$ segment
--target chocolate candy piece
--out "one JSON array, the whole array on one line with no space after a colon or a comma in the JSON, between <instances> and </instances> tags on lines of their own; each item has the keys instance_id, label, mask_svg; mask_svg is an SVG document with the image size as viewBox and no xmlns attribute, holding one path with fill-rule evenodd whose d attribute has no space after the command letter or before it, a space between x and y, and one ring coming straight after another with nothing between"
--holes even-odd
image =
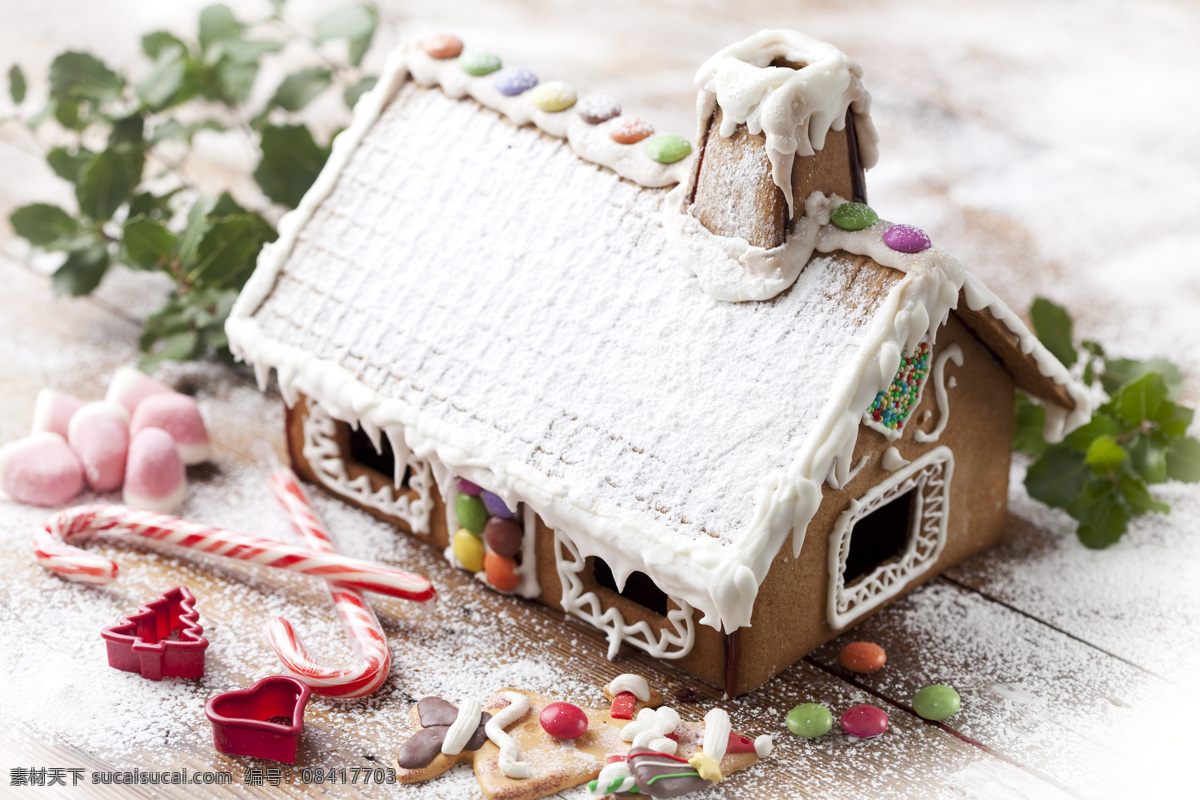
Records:
<instances>
[{"instance_id":1,"label":"chocolate candy piece","mask_svg":"<svg viewBox=\"0 0 1200 800\"><path fill-rule=\"evenodd\" d=\"M536 86L530 93L530 98L539 109L549 112L559 112L574 106L577 100L577 95L574 87L567 83L560 81L553 81Z\"/></svg>"},{"instance_id":2,"label":"chocolate candy piece","mask_svg":"<svg viewBox=\"0 0 1200 800\"><path fill-rule=\"evenodd\" d=\"M411 770L423 768L432 762L441 751L449 727L457 718L457 708L440 697L430 696L418 701L417 710L422 727L402 746L396 758L400 767ZM478 727L464 747L464 751L474 751L479 749L487 739L485 727L492 715L487 712L482 712Z\"/></svg>"},{"instance_id":3,"label":"chocolate candy piece","mask_svg":"<svg viewBox=\"0 0 1200 800\"><path fill-rule=\"evenodd\" d=\"M913 701L913 709L921 717L928 720L941 721L956 713L961 707L961 697L952 687L934 684L923 688L915 694Z\"/></svg>"},{"instance_id":4,"label":"chocolate candy piece","mask_svg":"<svg viewBox=\"0 0 1200 800\"><path fill-rule=\"evenodd\" d=\"M481 491L481 497L487 509L491 514L505 518L511 518L515 515L508 507L506 503L499 496L487 491Z\"/></svg>"},{"instance_id":5,"label":"chocolate candy piece","mask_svg":"<svg viewBox=\"0 0 1200 800\"><path fill-rule=\"evenodd\" d=\"M867 205L860 203L844 203L831 212L831 222L840 229L850 231L858 231L866 228L878 221L878 214Z\"/></svg>"},{"instance_id":6,"label":"chocolate candy piece","mask_svg":"<svg viewBox=\"0 0 1200 800\"><path fill-rule=\"evenodd\" d=\"M520 584L520 576L518 572L518 565L514 559L502 556L495 552L487 552L484 561L484 568L488 582L494 587L502 591L512 591Z\"/></svg>"},{"instance_id":7,"label":"chocolate candy piece","mask_svg":"<svg viewBox=\"0 0 1200 800\"><path fill-rule=\"evenodd\" d=\"M453 540L453 550L455 557L464 568L471 572L477 572L483 569L485 549L482 541L479 536L464 528L457 531Z\"/></svg>"},{"instance_id":8,"label":"chocolate candy piece","mask_svg":"<svg viewBox=\"0 0 1200 800\"><path fill-rule=\"evenodd\" d=\"M523 537L523 532L520 525L513 520L493 515L488 521L485 527L484 538L489 548L500 556L511 557L521 550Z\"/></svg>"},{"instance_id":9,"label":"chocolate candy piece","mask_svg":"<svg viewBox=\"0 0 1200 800\"><path fill-rule=\"evenodd\" d=\"M535 87L538 83L538 77L531 71L521 67L511 67L500 70L493 79L493 86L502 94L508 96L516 96Z\"/></svg>"},{"instance_id":10,"label":"chocolate candy piece","mask_svg":"<svg viewBox=\"0 0 1200 800\"><path fill-rule=\"evenodd\" d=\"M614 141L623 144L634 144L654 134L654 127L648 122L636 117L626 117L622 116L610 123L609 134Z\"/></svg>"},{"instance_id":11,"label":"chocolate candy piece","mask_svg":"<svg viewBox=\"0 0 1200 800\"><path fill-rule=\"evenodd\" d=\"M455 501L455 512L462 527L475 534L482 534L488 517L488 512L483 502L479 497L466 494L459 494Z\"/></svg>"},{"instance_id":12,"label":"chocolate candy piece","mask_svg":"<svg viewBox=\"0 0 1200 800\"><path fill-rule=\"evenodd\" d=\"M618 116L621 112L621 105L616 99L608 95L598 94L591 94L579 100L576 108L580 117L589 124L595 125Z\"/></svg>"},{"instance_id":13,"label":"chocolate candy piece","mask_svg":"<svg viewBox=\"0 0 1200 800\"><path fill-rule=\"evenodd\" d=\"M805 703L795 706L787 715L785 721L788 728L795 735L806 738L816 738L824 735L832 729L833 719L831 712L826 706L816 703Z\"/></svg>"},{"instance_id":14,"label":"chocolate candy piece","mask_svg":"<svg viewBox=\"0 0 1200 800\"><path fill-rule=\"evenodd\" d=\"M895 251L906 253L915 253L923 251L931 247L931 241L925 232L918 228L908 225L901 224L890 227L884 234L884 242Z\"/></svg>"},{"instance_id":15,"label":"chocolate candy piece","mask_svg":"<svg viewBox=\"0 0 1200 800\"><path fill-rule=\"evenodd\" d=\"M686 139L680 136L672 134L661 134L649 139L644 146L647 153L654 161L664 164L669 164L677 162L688 156L692 149L690 142Z\"/></svg>"},{"instance_id":16,"label":"chocolate candy piece","mask_svg":"<svg viewBox=\"0 0 1200 800\"><path fill-rule=\"evenodd\" d=\"M874 706L864 704L850 707L843 714L840 720L840 725L845 733L862 738L866 738L882 734L888 729L889 721L885 712Z\"/></svg>"},{"instance_id":17,"label":"chocolate candy piece","mask_svg":"<svg viewBox=\"0 0 1200 800\"><path fill-rule=\"evenodd\" d=\"M854 642L844 646L840 652L840 659L842 666L851 671L859 673L869 673L881 668L886 662L886 653L883 648L876 644L868 642Z\"/></svg>"},{"instance_id":18,"label":"chocolate candy piece","mask_svg":"<svg viewBox=\"0 0 1200 800\"><path fill-rule=\"evenodd\" d=\"M427 696L418 701L417 708L420 724L426 728L437 726L448 726L453 723L457 715L457 708L439 696Z\"/></svg>"},{"instance_id":19,"label":"chocolate candy piece","mask_svg":"<svg viewBox=\"0 0 1200 800\"><path fill-rule=\"evenodd\" d=\"M463 52L464 44L461 39L452 35L443 34L432 37L422 44L423 51L432 58L443 60L457 57Z\"/></svg>"},{"instance_id":20,"label":"chocolate candy piece","mask_svg":"<svg viewBox=\"0 0 1200 800\"><path fill-rule=\"evenodd\" d=\"M497 71L502 67L501 59L494 54L483 51L465 51L458 57L459 65L467 73L474 76L484 76Z\"/></svg>"},{"instance_id":21,"label":"chocolate candy piece","mask_svg":"<svg viewBox=\"0 0 1200 800\"><path fill-rule=\"evenodd\" d=\"M683 758L653 751L643 748L634 747L630 750L628 762L632 774L641 793L654 798L674 798L711 787L713 782L701 778L698 772Z\"/></svg>"},{"instance_id":22,"label":"chocolate candy piece","mask_svg":"<svg viewBox=\"0 0 1200 800\"><path fill-rule=\"evenodd\" d=\"M583 735L588 729L588 719L585 713L578 707L572 704L564 702L555 702L546 706L539 715L539 722L542 728L550 735L563 740L574 740Z\"/></svg>"}]
</instances>

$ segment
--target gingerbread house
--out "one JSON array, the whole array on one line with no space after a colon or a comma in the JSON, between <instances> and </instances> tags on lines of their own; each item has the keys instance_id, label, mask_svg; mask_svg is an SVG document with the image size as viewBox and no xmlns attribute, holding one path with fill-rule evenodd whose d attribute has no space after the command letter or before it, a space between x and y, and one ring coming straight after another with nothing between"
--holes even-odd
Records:
<instances>
[{"instance_id":1,"label":"gingerbread house","mask_svg":"<svg viewBox=\"0 0 1200 800\"><path fill-rule=\"evenodd\" d=\"M295 466L310 480L445 551L446 558L494 589L558 608L605 631L611 659L621 646L639 648L735 695L750 690L872 611L999 539L1005 526L1014 388L1045 405L1050 439L1089 419L1089 397L1010 309L918 230L881 221L867 205L863 170L876 160L876 137L859 65L832 46L789 31L764 31L719 53L700 68L698 138L651 136L607 97L576 98L571 86L545 81L446 38L397 51L376 88L362 99L319 179L263 254L227 325L231 346L266 382L273 369L288 407L287 440Z\"/></svg>"}]
</instances>

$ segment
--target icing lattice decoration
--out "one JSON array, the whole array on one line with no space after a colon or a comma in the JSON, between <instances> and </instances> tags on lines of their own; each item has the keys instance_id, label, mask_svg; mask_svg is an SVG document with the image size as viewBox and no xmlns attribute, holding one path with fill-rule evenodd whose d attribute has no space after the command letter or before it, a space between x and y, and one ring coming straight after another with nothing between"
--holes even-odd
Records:
<instances>
[{"instance_id":1,"label":"icing lattice decoration","mask_svg":"<svg viewBox=\"0 0 1200 800\"><path fill-rule=\"evenodd\" d=\"M864 423L883 434L889 439L898 439L902 434L904 424L919 403L922 390L930 370L930 347L928 341L922 341L910 355L904 357L894 379L888 388L879 392L864 414Z\"/></svg>"}]
</instances>

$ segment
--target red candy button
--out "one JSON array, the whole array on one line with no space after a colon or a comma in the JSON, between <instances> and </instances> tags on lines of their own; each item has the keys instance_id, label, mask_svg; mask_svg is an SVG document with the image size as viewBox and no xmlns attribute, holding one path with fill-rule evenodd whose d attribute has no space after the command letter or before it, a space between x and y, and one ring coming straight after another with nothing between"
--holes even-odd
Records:
<instances>
[{"instance_id":1,"label":"red candy button","mask_svg":"<svg viewBox=\"0 0 1200 800\"><path fill-rule=\"evenodd\" d=\"M563 740L573 740L584 734L588 728L588 720L586 714L578 707L572 704L564 702L555 702L546 706L539 715L539 721L543 729L550 735Z\"/></svg>"},{"instance_id":2,"label":"red candy button","mask_svg":"<svg viewBox=\"0 0 1200 800\"><path fill-rule=\"evenodd\" d=\"M886 713L879 708L864 704L850 707L841 716L840 723L844 732L861 738L867 738L884 733L888 729L889 721Z\"/></svg>"}]
</instances>

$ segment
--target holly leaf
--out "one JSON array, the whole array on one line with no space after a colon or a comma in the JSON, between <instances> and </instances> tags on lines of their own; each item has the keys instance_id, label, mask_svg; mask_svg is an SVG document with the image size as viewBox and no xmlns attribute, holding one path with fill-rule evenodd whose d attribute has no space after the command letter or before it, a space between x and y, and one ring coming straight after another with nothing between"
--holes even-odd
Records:
<instances>
[{"instance_id":1,"label":"holly leaf","mask_svg":"<svg viewBox=\"0 0 1200 800\"><path fill-rule=\"evenodd\" d=\"M1131 515L1129 511L1109 495L1105 495L1104 499L1092 507L1085 520L1081 520L1077 532L1078 539L1089 549L1104 549L1116 543L1126 532Z\"/></svg>"},{"instance_id":2,"label":"holly leaf","mask_svg":"<svg viewBox=\"0 0 1200 800\"><path fill-rule=\"evenodd\" d=\"M93 156L80 170L76 191L76 196L81 212L88 217L99 222L108 221L131 192L133 185L125 159L113 149L109 148Z\"/></svg>"},{"instance_id":3,"label":"holly leaf","mask_svg":"<svg viewBox=\"0 0 1200 800\"><path fill-rule=\"evenodd\" d=\"M245 30L245 25L237 21L229 7L223 4L217 3L206 7L200 12L198 37L201 49L206 54L217 44L227 40L240 38Z\"/></svg>"},{"instance_id":4,"label":"holly leaf","mask_svg":"<svg viewBox=\"0 0 1200 800\"><path fill-rule=\"evenodd\" d=\"M1025 480L1025 486L1031 497L1053 507L1066 508L1079 493L1087 481L1091 471L1083 456L1060 446L1055 446L1047 449L1028 469Z\"/></svg>"},{"instance_id":5,"label":"holly leaf","mask_svg":"<svg viewBox=\"0 0 1200 800\"><path fill-rule=\"evenodd\" d=\"M1015 421L1013 436L1013 449L1035 457L1040 456L1046 449L1043 433L1045 422L1045 409L1031 401L1022 392L1017 392L1016 396L1014 417Z\"/></svg>"},{"instance_id":6,"label":"holly leaf","mask_svg":"<svg viewBox=\"0 0 1200 800\"><path fill-rule=\"evenodd\" d=\"M321 148L315 142L309 129L301 124L264 127L261 139L262 159L253 176L265 194L274 201L292 208L297 206L304 194L316 179L329 154L328 148Z\"/></svg>"},{"instance_id":7,"label":"holly leaf","mask_svg":"<svg viewBox=\"0 0 1200 800\"><path fill-rule=\"evenodd\" d=\"M1153 497L1145 481L1133 476L1125 475L1120 482L1121 495L1132 515L1138 515L1152 512L1169 513L1171 506Z\"/></svg>"},{"instance_id":8,"label":"holly leaf","mask_svg":"<svg viewBox=\"0 0 1200 800\"><path fill-rule=\"evenodd\" d=\"M184 82L187 69L186 49L179 45L169 44L160 50L150 73L135 88L138 97L144 107L151 110L160 110L172 104Z\"/></svg>"},{"instance_id":9,"label":"holly leaf","mask_svg":"<svg viewBox=\"0 0 1200 800\"><path fill-rule=\"evenodd\" d=\"M1112 396L1122 385L1133 381L1149 372L1157 372L1161 374L1167 388L1167 399L1174 399L1182 393L1183 387L1182 373L1176 365L1164 358L1156 358L1144 360L1122 359L1107 359L1101 379L1104 390Z\"/></svg>"},{"instance_id":10,"label":"holly leaf","mask_svg":"<svg viewBox=\"0 0 1200 800\"><path fill-rule=\"evenodd\" d=\"M356 5L337 10L318 20L315 27L314 42L319 44L336 39L345 39L348 43L348 56L351 64L358 67L370 46L377 24L377 13L373 7L366 5Z\"/></svg>"},{"instance_id":11,"label":"holly leaf","mask_svg":"<svg viewBox=\"0 0 1200 800\"><path fill-rule=\"evenodd\" d=\"M373 88L377 83L377 77L373 76L364 76L357 82L345 90L343 97L347 106L353 108L360 98L364 94Z\"/></svg>"},{"instance_id":12,"label":"holly leaf","mask_svg":"<svg viewBox=\"0 0 1200 800\"><path fill-rule=\"evenodd\" d=\"M53 275L52 283L56 294L78 296L89 294L98 286L109 265L109 252L103 243L96 242L70 251L66 260Z\"/></svg>"},{"instance_id":13,"label":"holly leaf","mask_svg":"<svg viewBox=\"0 0 1200 800\"><path fill-rule=\"evenodd\" d=\"M97 105L119 99L125 84L124 79L98 59L87 53L71 51L60 54L50 66L50 95L61 103L73 101L87 101Z\"/></svg>"},{"instance_id":14,"label":"holly leaf","mask_svg":"<svg viewBox=\"0 0 1200 800\"><path fill-rule=\"evenodd\" d=\"M10 217L10 221L16 233L37 247L49 248L58 243L74 237L80 230L79 223L62 209L55 205L39 203L24 206L14 211Z\"/></svg>"},{"instance_id":15,"label":"holly leaf","mask_svg":"<svg viewBox=\"0 0 1200 800\"><path fill-rule=\"evenodd\" d=\"M1132 427L1140 426L1144 422L1152 420L1160 413L1163 403L1167 396L1167 388L1161 372L1147 372L1121 387L1112 398L1110 405L1122 421Z\"/></svg>"},{"instance_id":16,"label":"holly leaf","mask_svg":"<svg viewBox=\"0 0 1200 800\"><path fill-rule=\"evenodd\" d=\"M1062 444L1079 453L1087 453L1091 444L1097 437L1104 436L1114 437L1125 432L1126 429L1110 416L1098 410L1088 422L1065 437Z\"/></svg>"},{"instance_id":17,"label":"holly leaf","mask_svg":"<svg viewBox=\"0 0 1200 800\"><path fill-rule=\"evenodd\" d=\"M157 60L164 51L171 48L177 48L181 51L186 53L188 49L186 44L176 36L168 31L160 30L143 35L141 40L142 50L149 58Z\"/></svg>"},{"instance_id":18,"label":"holly leaf","mask_svg":"<svg viewBox=\"0 0 1200 800\"><path fill-rule=\"evenodd\" d=\"M171 215L170 201L183 187L179 187L162 195L156 195L148 191L142 192L134 196L129 205L128 214L130 218L141 216L161 220L169 219Z\"/></svg>"},{"instance_id":19,"label":"holly leaf","mask_svg":"<svg viewBox=\"0 0 1200 800\"><path fill-rule=\"evenodd\" d=\"M289 112L300 111L332 84L332 71L323 67L309 67L292 74L282 81L270 103Z\"/></svg>"},{"instance_id":20,"label":"holly leaf","mask_svg":"<svg viewBox=\"0 0 1200 800\"><path fill-rule=\"evenodd\" d=\"M84 147L80 146L74 151L69 150L65 147L60 146L51 149L46 156L47 163L58 176L74 184L78 181L78 175L83 166L94 156L93 152Z\"/></svg>"},{"instance_id":21,"label":"holly leaf","mask_svg":"<svg viewBox=\"0 0 1200 800\"><path fill-rule=\"evenodd\" d=\"M1105 435L1097 438L1089 445L1085 458L1086 462L1096 474L1101 475L1107 474L1117 470L1129 457L1129 453L1111 436Z\"/></svg>"},{"instance_id":22,"label":"holly leaf","mask_svg":"<svg viewBox=\"0 0 1200 800\"><path fill-rule=\"evenodd\" d=\"M22 71L18 65L14 64L8 71L9 87L9 93L14 105L19 105L24 101L27 89L26 80Z\"/></svg>"},{"instance_id":23,"label":"holly leaf","mask_svg":"<svg viewBox=\"0 0 1200 800\"><path fill-rule=\"evenodd\" d=\"M1194 409L1171 402L1166 400L1162 405L1154 420L1163 434L1169 436L1181 436L1185 435L1194 418Z\"/></svg>"},{"instance_id":24,"label":"holly leaf","mask_svg":"<svg viewBox=\"0 0 1200 800\"><path fill-rule=\"evenodd\" d=\"M1191 483L1200 481L1200 440L1192 437L1181 437L1169 446L1166 453L1166 468L1167 476L1174 480Z\"/></svg>"},{"instance_id":25,"label":"holly leaf","mask_svg":"<svg viewBox=\"0 0 1200 800\"><path fill-rule=\"evenodd\" d=\"M1035 333L1040 342L1065 366L1070 367L1076 362L1078 356L1073 344L1072 331L1072 323L1065 309L1044 298L1039 297L1032 304L1031 315Z\"/></svg>"},{"instance_id":26,"label":"holly leaf","mask_svg":"<svg viewBox=\"0 0 1200 800\"><path fill-rule=\"evenodd\" d=\"M275 233L262 218L253 214L239 214L218 219L212 223L199 243L196 264L188 275L194 284L201 287L213 287L223 285L240 286L252 271L257 256L268 236L273 239Z\"/></svg>"},{"instance_id":27,"label":"holly leaf","mask_svg":"<svg viewBox=\"0 0 1200 800\"><path fill-rule=\"evenodd\" d=\"M196 254L201 240L208 226L208 216L216 203L210 198L200 197L194 202L189 211L185 228L180 237L179 250L179 257L182 268L186 271L190 271L195 264Z\"/></svg>"},{"instance_id":28,"label":"holly leaf","mask_svg":"<svg viewBox=\"0 0 1200 800\"><path fill-rule=\"evenodd\" d=\"M239 105L247 100L251 91L259 69L258 62L246 62L225 58L219 62L216 69L218 97L229 105Z\"/></svg>"},{"instance_id":29,"label":"holly leaf","mask_svg":"<svg viewBox=\"0 0 1200 800\"><path fill-rule=\"evenodd\" d=\"M1159 441L1159 437L1147 435L1142 435L1134 438L1133 442L1128 449L1133 469L1148 483L1154 484L1163 482L1168 479L1166 457L1167 447Z\"/></svg>"},{"instance_id":30,"label":"holly leaf","mask_svg":"<svg viewBox=\"0 0 1200 800\"><path fill-rule=\"evenodd\" d=\"M139 361L139 368L149 370L165 360L188 360L196 358L203 354L204 349L203 342L198 332L186 330L166 337L164 345L155 353Z\"/></svg>"},{"instance_id":31,"label":"holly leaf","mask_svg":"<svg viewBox=\"0 0 1200 800\"><path fill-rule=\"evenodd\" d=\"M255 40L231 39L224 42L222 46L226 57L236 62L243 63L259 62L265 55L282 50L284 46L282 42L271 40Z\"/></svg>"},{"instance_id":32,"label":"holly leaf","mask_svg":"<svg viewBox=\"0 0 1200 800\"><path fill-rule=\"evenodd\" d=\"M142 216L127 219L123 227L122 247L126 262L141 269L148 270L158 269L170 263L178 244L178 238L162 223Z\"/></svg>"}]
</instances>

